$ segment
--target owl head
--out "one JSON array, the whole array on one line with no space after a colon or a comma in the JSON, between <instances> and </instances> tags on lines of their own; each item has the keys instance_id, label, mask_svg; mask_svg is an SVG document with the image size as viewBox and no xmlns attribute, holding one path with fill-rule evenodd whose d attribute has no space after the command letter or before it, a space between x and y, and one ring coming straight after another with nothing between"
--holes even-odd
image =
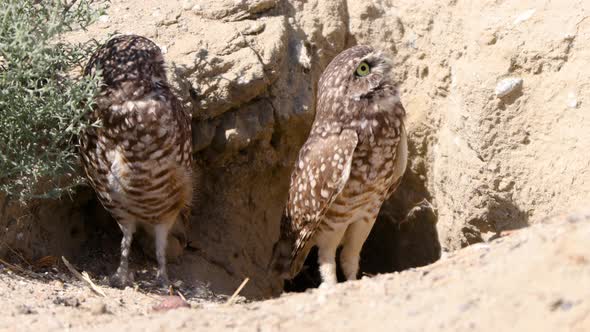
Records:
<instances>
[{"instance_id":1,"label":"owl head","mask_svg":"<svg viewBox=\"0 0 590 332\"><path fill-rule=\"evenodd\" d=\"M334 58L324 71L319 81L318 100L318 112L336 113L362 111L367 107L376 104L380 105L389 104L393 105L399 101L398 91L391 75L391 60L385 56L382 52L365 45L358 45L350 48L342 52Z\"/></svg>"},{"instance_id":2,"label":"owl head","mask_svg":"<svg viewBox=\"0 0 590 332\"><path fill-rule=\"evenodd\" d=\"M135 35L118 35L113 37L95 53L89 62L85 70L85 75L88 75L100 68L103 81L108 86L119 88L129 82L145 82L150 85L162 82L166 82L166 76L163 56L159 47L153 42L147 38Z\"/></svg>"}]
</instances>

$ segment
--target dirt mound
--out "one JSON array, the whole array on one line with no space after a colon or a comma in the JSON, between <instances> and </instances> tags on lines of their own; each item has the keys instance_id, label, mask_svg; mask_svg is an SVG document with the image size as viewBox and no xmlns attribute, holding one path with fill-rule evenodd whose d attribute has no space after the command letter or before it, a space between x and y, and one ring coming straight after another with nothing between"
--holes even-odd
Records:
<instances>
[{"instance_id":1,"label":"dirt mound","mask_svg":"<svg viewBox=\"0 0 590 332\"><path fill-rule=\"evenodd\" d=\"M214 296L209 293L183 290L191 307L161 313L152 309L164 300L163 294L145 293L145 285L140 292L129 288L123 291L101 287L108 294L106 298L97 295L81 283L61 274L50 274L34 279L0 271L0 291L4 313L0 330L60 331L67 328L72 331L113 330L138 331L225 331L229 329L243 331L391 330L418 331L429 330L476 331L588 331L590 327L590 288L582 286L590 284L590 254L587 249L590 241L590 212L554 218L519 231L508 232L491 241L471 246L444 256L441 260L429 266L340 284L330 289L317 289L301 294L287 294L277 299L228 306L224 304L227 298Z\"/></svg>"}]
</instances>

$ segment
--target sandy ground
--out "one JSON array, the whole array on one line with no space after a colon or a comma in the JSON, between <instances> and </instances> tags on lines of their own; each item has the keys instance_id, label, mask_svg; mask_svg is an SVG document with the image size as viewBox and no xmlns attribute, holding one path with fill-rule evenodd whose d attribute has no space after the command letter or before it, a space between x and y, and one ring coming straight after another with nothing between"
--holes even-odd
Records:
<instances>
[{"instance_id":1,"label":"sandy ground","mask_svg":"<svg viewBox=\"0 0 590 332\"><path fill-rule=\"evenodd\" d=\"M528 228L503 234L490 242L474 245L446 255L436 263L425 267L343 283L331 288L320 288L297 294L286 294L276 299L225 305L226 298L180 288L191 307L157 312L154 307L162 302L163 294L145 284L123 290L99 286L108 297L99 296L67 273L49 271L33 277L13 272L5 266L0 274L0 292L4 316L0 323L0 330L27 330L44 331L63 330L190 331L206 329L210 331L233 330L240 331L385 330L420 331L427 330L478 331L590 331L590 325L590 214L577 214L554 219Z\"/></svg>"}]
</instances>

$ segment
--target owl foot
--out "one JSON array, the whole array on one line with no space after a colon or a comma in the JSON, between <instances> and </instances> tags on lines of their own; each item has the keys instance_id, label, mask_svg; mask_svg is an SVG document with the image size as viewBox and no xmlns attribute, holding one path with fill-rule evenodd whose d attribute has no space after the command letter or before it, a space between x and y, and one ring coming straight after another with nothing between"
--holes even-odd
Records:
<instances>
[{"instance_id":1,"label":"owl foot","mask_svg":"<svg viewBox=\"0 0 590 332\"><path fill-rule=\"evenodd\" d=\"M109 280L109 284L113 287L120 288L124 288L128 286L132 286L134 279L133 274L129 272L122 273L121 271L117 271L116 273L111 276Z\"/></svg>"},{"instance_id":2,"label":"owl foot","mask_svg":"<svg viewBox=\"0 0 590 332\"><path fill-rule=\"evenodd\" d=\"M163 272L159 270L156 276L156 282L159 287L166 289L168 288L170 284L169 279L166 272Z\"/></svg>"}]
</instances>

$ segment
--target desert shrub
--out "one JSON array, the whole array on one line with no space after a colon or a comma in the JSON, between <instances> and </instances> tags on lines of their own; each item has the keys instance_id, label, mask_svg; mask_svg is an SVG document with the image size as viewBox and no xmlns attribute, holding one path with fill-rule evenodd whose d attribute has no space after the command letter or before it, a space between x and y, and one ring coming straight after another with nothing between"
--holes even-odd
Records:
<instances>
[{"instance_id":1,"label":"desert shrub","mask_svg":"<svg viewBox=\"0 0 590 332\"><path fill-rule=\"evenodd\" d=\"M98 9L91 7L91 0L0 0L0 190L22 201L34 198L57 197L70 190L82 180L79 170L77 151L77 136L84 127L92 124L87 123L84 116L91 106L91 100L98 88L98 77L80 77L81 67L94 47L93 43L72 43L64 41L63 35L75 29L88 27L98 15Z\"/></svg>"}]
</instances>

